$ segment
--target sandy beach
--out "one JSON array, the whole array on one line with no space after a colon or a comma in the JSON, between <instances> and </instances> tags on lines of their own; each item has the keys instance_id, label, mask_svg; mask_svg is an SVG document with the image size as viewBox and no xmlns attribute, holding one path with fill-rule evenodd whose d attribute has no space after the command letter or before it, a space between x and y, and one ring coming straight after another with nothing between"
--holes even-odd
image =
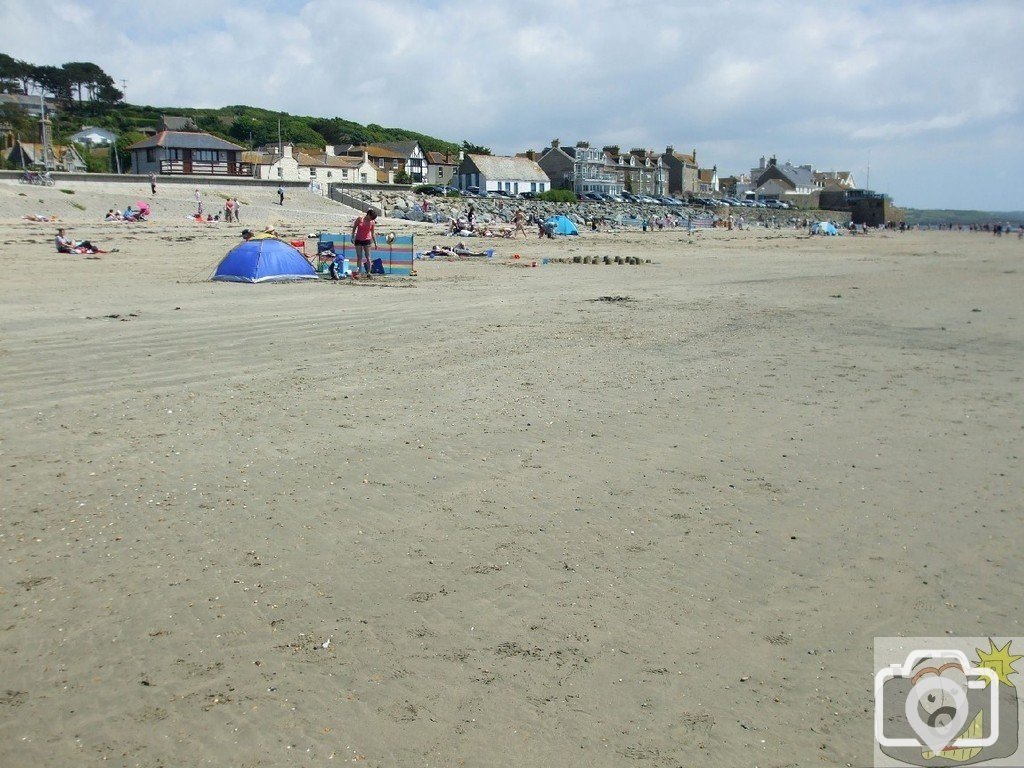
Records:
<instances>
[{"instance_id":1,"label":"sandy beach","mask_svg":"<svg viewBox=\"0 0 1024 768\"><path fill-rule=\"evenodd\" d=\"M305 191L290 193L281 207L272 189L205 187L208 211L221 193L242 199L242 225L197 225L185 219L195 205L191 186L70 182L43 189L0 180L0 399L4 472L0 508L0 766L281 766L353 763L369 766L861 766L871 763L872 638L895 635L1020 635L1024 577L1016 532L1024 514L1022 378L1024 371L1024 246L1016 237L934 231L816 239L794 230L584 233L579 239L486 241L494 260L424 262L413 280L265 285L219 284L205 280L245 227L276 226L286 241L323 229L347 230L353 212ZM30 213L57 214L72 236L118 250L95 260L54 254L55 225L23 221ZM653 262L639 266L526 263L575 255L636 255ZM104 223L103 213L137 200L151 201L154 220L142 224ZM377 231L417 234L417 245L450 244L434 226L384 220Z\"/></svg>"}]
</instances>

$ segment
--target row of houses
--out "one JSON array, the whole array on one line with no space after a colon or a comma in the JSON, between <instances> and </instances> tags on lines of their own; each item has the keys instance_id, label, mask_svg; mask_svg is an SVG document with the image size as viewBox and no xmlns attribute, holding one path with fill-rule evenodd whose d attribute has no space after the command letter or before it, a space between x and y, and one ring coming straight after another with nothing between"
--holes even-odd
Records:
<instances>
[{"instance_id":1,"label":"row of houses","mask_svg":"<svg viewBox=\"0 0 1024 768\"><path fill-rule=\"evenodd\" d=\"M630 193L653 195L691 195L718 192L717 167L702 170L697 163L697 153L695 149L689 154L679 152L669 145L664 152L636 147L624 152L619 146L611 145L600 148L592 147L588 141L579 141L573 146L564 146L556 139L540 152L526 151L525 156L536 161L547 174L554 188L571 190L578 195L593 192L608 194Z\"/></svg>"},{"instance_id":2,"label":"row of houses","mask_svg":"<svg viewBox=\"0 0 1024 768\"><path fill-rule=\"evenodd\" d=\"M850 190L855 186L849 171L815 171L811 165L794 165L763 157L748 173L719 178L717 167L700 168L696 149L684 154L669 146L662 152L641 148L622 149L614 145L597 148L582 140L565 147L555 138L541 151L528 150L513 156L430 152L414 140L361 145L326 145L322 151L297 150L290 144L265 146L251 150L199 130L191 118L164 116L147 138L130 147L134 173L240 176L285 182L317 183L324 190L330 183L375 184L413 183L516 193L566 189L580 195L588 193L666 195L685 197L723 195L764 198L804 197L826 190ZM32 167L46 164L47 159L60 170L83 171L86 165L72 143L54 147L49 159L44 144L21 142L9 135L0 135L4 158L14 166ZM112 143L117 137L103 129L86 127L71 139L79 145L94 146Z\"/></svg>"}]
</instances>

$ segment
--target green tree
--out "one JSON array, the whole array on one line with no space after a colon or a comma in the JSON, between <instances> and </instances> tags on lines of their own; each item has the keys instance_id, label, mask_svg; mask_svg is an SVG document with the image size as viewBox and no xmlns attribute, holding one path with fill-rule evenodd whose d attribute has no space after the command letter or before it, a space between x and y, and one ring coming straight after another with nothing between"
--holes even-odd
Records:
<instances>
[{"instance_id":1,"label":"green tree","mask_svg":"<svg viewBox=\"0 0 1024 768\"><path fill-rule=\"evenodd\" d=\"M23 83L21 77L25 70L24 62L19 61L6 54L0 53L0 92L7 93L24 93Z\"/></svg>"},{"instance_id":2,"label":"green tree","mask_svg":"<svg viewBox=\"0 0 1024 768\"><path fill-rule=\"evenodd\" d=\"M134 131L130 131L120 135L114 144L114 149L120 161L120 167L123 172L127 172L131 167L131 154L128 148L132 145L146 138L144 134Z\"/></svg>"},{"instance_id":3,"label":"green tree","mask_svg":"<svg viewBox=\"0 0 1024 768\"><path fill-rule=\"evenodd\" d=\"M83 90L91 99L95 98L95 93L101 84L111 80L98 65L90 62L72 62L63 64L61 68L65 73L70 87L76 94L78 103L83 102Z\"/></svg>"},{"instance_id":4,"label":"green tree","mask_svg":"<svg viewBox=\"0 0 1024 768\"><path fill-rule=\"evenodd\" d=\"M38 122L24 110L16 105L6 103L0 106L0 123L8 123L20 140L35 140L39 130Z\"/></svg>"},{"instance_id":5,"label":"green tree","mask_svg":"<svg viewBox=\"0 0 1024 768\"><path fill-rule=\"evenodd\" d=\"M484 146L471 143L467 140L463 140L461 148L466 154L470 154L491 155L492 153L490 149Z\"/></svg>"},{"instance_id":6,"label":"green tree","mask_svg":"<svg viewBox=\"0 0 1024 768\"><path fill-rule=\"evenodd\" d=\"M44 93L51 95L54 99L66 106L72 104L72 86L67 72L60 67L50 66L41 66L35 68L33 76L36 82Z\"/></svg>"}]
</instances>

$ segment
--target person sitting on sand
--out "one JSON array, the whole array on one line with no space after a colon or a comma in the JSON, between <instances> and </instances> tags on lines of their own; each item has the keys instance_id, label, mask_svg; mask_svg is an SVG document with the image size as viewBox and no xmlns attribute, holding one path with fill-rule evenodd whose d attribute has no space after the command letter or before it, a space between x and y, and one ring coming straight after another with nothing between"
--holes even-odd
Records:
<instances>
[{"instance_id":1,"label":"person sitting on sand","mask_svg":"<svg viewBox=\"0 0 1024 768\"><path fill-rule=\"evenodd\" d=\"M67 237L64 228L60 228L55 238L55 244L58 253L71 254L85 254L108 253L96 247L88 241L75 241Z\"/></svg>"},{"instance_id":2,"label":"person sitting on sand","mask_svg":"<svg viewBox=\"0 0 1024 768\"><path fill-rule=\"evenodd\" d=\"M121 220L122 217L120 211L116 211L110 208L105 216L105 221L116 221Z\"/></svg>"}]
</instances>

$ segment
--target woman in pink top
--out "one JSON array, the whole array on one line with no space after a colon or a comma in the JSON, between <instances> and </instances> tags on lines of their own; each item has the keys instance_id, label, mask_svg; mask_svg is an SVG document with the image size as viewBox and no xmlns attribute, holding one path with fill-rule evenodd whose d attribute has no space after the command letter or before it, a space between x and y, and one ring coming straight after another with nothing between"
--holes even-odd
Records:
<instances>
[{"instance_id":1,"label":"woman in pink top","mask_svg":"<svg viewBox=\"0 0 1024 768\"><path fill-rule=\"evenodd\" d=\"M362 264L366 274L370 274L371 266L370 249L376 247L376 242L374 230L377 214L375 210L370 207L365 214L354 221L352 228L352 237L355 246L357 263Z\"/></svg>"}]
</instances>

